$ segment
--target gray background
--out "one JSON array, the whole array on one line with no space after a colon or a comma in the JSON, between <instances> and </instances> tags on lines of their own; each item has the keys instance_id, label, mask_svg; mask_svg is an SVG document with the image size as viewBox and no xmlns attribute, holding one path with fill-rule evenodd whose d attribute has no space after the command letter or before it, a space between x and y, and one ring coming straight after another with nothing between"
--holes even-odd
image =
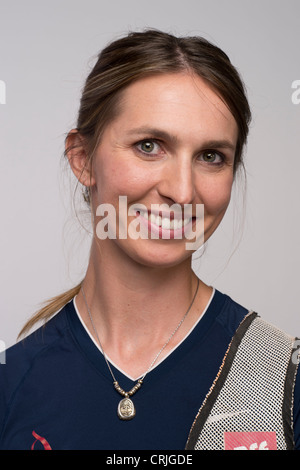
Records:
<instances>
[{"instance_id":1,"label":"gray background","mask_svg":"<svg viewBox=\"0 0 300 470\"><path fill-rule=\"evenodd\" d=\"M0 0L0 79L6 82L6 104L0 104L1 212L1 255L0 338L8 346L14 343L21 326L43 301L75 285L84 274L90 241L88 233L80 227L72 209L70 188L74 182L68 168L61 164L65 133L74 126L83 82L99 50L109 41L131 30L153 27L179 34L201 34L225 50L241 73L246 84L253 113L253 121L246 154L247 182L246 201L243 180L238 181L229 210L219 229L212 238L204 255L193 262L195 270L204 281L223 291L248 308L256 310L266 319L289 333L300 335L299 310L299 273L300 251L299 244L300 106L292 103L292 82L300 79L300 0L184 0L129 0L123 1L79 0Z\"/></svg>"}]
</instances>

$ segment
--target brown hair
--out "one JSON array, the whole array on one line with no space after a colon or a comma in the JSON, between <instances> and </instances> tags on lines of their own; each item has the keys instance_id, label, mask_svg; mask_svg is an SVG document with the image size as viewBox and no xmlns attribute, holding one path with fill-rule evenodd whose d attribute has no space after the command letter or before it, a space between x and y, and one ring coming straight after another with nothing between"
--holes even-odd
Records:
<instances>
[{"instance_id":1,"label":"brown hair","mask_svg":"<svg viewBox=\"0 0 300 470\"><path fill-rule=\"evenodd\" d=\"M151 75L168 73L189 72L199 76L207 81L228 106L238 125L238 137L234 165L234 175L243 162L242 153L247 138L251 114L244 85L236 69L231 63L227 55L219 48L202 37L179 37L160 31L151 29L140 32L132 32L127 35L108 44L99 55L95 65L86 80L81 99L76 128L86 143L90 164L105 128L116 116L121 93L127 86L135 81ZM80 291L82 283L66 292L53 298L25 324L20 335L25 333L40 320L47 321L52 315L58 311ZM66 156L70 149L65 149ZM89 203L87 195L85 200Z\"/></svg>"}]
</instances>

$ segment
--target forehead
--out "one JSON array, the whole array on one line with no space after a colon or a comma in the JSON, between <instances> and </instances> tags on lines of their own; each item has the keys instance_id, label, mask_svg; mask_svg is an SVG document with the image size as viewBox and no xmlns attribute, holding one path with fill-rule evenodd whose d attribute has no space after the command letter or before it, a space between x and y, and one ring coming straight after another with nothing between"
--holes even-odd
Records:
<instances>
[{"instance_id":1,"label":"forehead","mask_svg":"<svg viewBox=\"0 0 300 470\"><path fill-rule=\"evenodd\" d=\"M114 123L125 130L129 128L136 128L140 126L160 128L182 137L188 137L196 134L200 137L209 133L216 137L216 133L221 134L217 137L236 139L238 131L236 122L227 105L204 79L188 73L178 73L153 76L141 79L128 86L123 92L120 102L119 114Z\"/></svg>"}]
</instances>

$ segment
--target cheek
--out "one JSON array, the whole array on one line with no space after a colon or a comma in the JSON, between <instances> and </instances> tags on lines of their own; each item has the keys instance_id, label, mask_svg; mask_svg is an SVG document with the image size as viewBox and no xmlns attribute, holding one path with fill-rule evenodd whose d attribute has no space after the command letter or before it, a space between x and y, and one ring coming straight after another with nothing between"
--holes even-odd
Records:
<instances>
[{"instance_id":1,"label":"cheek","mask_svg":"<svg viewBox=\"0 0 300 470\"><path fill-rule=\"evenodd\" d=\"M102 201L115 200L120 196L128 196L129 199L141 197L145 189L149 187L149 178L147 178L144 171L138 171L138 168L134 168L124 162L120 164L113 163L113 160L109 160L94 170L96 170L95 177L96 175L98 199Z\"/></svg>"},{"instance_id":2,"label":"cheek","mask_svg":"<svg viewBox=\"0 0 300 470\"><path fill-rule=\"evenodd\" d=\"M217 178L202 185L200 193L201 202L203 203L205 208L205 212L207 215L216 216L225 212L227 208L230 201L233 181L232 175L229 175L225 178Z\"/></svg>"}]
</instances>

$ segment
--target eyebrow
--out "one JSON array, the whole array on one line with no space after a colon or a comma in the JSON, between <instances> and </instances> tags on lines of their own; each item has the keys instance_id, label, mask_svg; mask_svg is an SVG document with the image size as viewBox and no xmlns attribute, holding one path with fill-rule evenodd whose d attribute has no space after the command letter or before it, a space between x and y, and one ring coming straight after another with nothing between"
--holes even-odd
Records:
<instances>
[{"instance_id":1,"label":"eyebrow","mask_svg":"<svg viewBox=\"0 0 300 470\"><path fill-rule=\"evenodd\" d=\"M135 128L128 131L128 135L145 136L152 136L161 139L170 141L174 143L178 143L178 138L174 135L160 129L155 128L151 127L138 127L140 128ZM237 146L230 141L225 139L215 139L211 140L208 140L203 143L202 147L208 149L216 148L229 149L235 151L236 147Z\"/></svg>"}]
</instances>

